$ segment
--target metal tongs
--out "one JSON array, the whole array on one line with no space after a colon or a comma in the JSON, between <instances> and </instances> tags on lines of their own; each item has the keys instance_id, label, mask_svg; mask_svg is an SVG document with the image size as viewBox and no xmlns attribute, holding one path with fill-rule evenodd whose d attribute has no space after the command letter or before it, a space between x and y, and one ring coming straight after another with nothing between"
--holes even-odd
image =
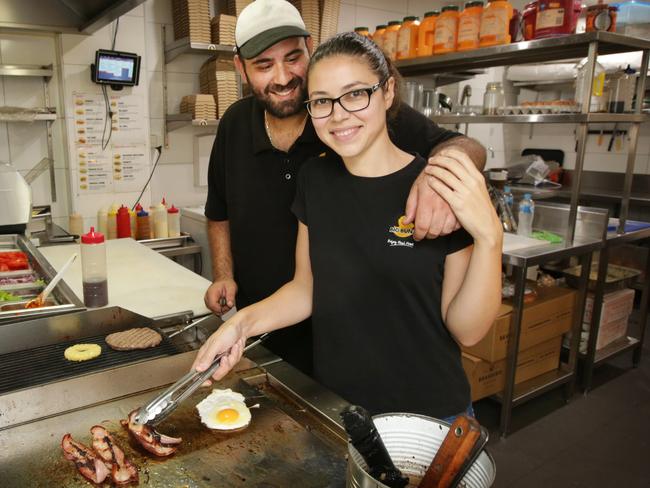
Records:
<instances>
[{"instance_id":1,"label":"metal tongs","mask_svg":"<svg viewBox=\"0 0 650 488\"><path fill-rule=\"evenodd\" d=\"M211 366L203 372L191 371L185 375L161 394L139 409L135 417L135 423L142 425L156 425L172 413L175 409L207 380L209 379L219 366L221 359L226 353L222 353L216 357ZM244 348L244 352L260 344L269 334L265 333L256 340Z\"/></svg>"}]
</instances>

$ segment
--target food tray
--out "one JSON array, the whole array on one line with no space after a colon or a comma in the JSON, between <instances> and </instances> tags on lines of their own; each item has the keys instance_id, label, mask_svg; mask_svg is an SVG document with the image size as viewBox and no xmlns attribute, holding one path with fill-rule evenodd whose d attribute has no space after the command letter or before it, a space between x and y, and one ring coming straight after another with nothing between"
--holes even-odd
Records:
<instances>
[{"instance_id":1,"label":"food tray","mask_svg":"<svg viewBox=\"0 0 650 488\"><path fill-rule=\"evenodd\" d=\"M636 280L641 273L640 271L635 269L617 265L609 264L607 268L607 273L604 286L606 291L630 287ZM578 288L581 271L581 265L580 265L563 270L567 283L573 287ZM590 291L594 291L597 283L599 262L594 262L591 266L589 277L588 288Z\"/></svg>"}]
</instances>

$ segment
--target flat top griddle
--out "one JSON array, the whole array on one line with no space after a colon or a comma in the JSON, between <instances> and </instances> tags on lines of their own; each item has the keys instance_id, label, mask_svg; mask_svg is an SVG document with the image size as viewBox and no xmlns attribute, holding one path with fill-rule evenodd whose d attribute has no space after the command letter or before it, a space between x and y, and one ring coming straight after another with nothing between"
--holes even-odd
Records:
<instances>
[{"instance_id":1,"label":"flat top griddle","mask_svg":"<svg viewBox=\"0 0 650 488\"><path fill-rule=\"evenodd\" d=\"M147 401L155 392L119 400L14 428L0 435L0 484L3 488L46 487L79 488L93 486L82 477L71 462L64 459L60 444L61 437L69 431L77 441L89 445L91 441L90 428L99 423L110 431L116 442L139 470L140 482L138 486L157 488L219 488L242 487L265 488L343 488L345 483L347 445L344 441L336 442L315 428L306 428L290 414L295 408L269 397L271 386L260 389L231 374L218 384L218 388L231 388L245 395L247 405L260 404L259 408L252 409L252 420L247 429L233 432L212 431L201 424L194 406L212 390L203 388L187 399L172 415L158 426L159 432L184 438L177 453L168 458L155 458L136 445L118 420L127 416L129 411ZM109 481L101 486L112 486Z\"/></svg>"},{"instance_id":2,"label":"flat top griddle","mask_svg":"<svg viewBox=\"0 0 650 488\"><path fill-rule=\"evenodd\" d=\"M105 334L65 341L57 344L51 344L24 351L18 351L0 355L0 394L24 388L36 386L60 380L109 369L114 367L148 360L159 357L172 355L181 351L159 331L164 339L158 346L148 349L128 351L118 351L111 348L105 341ZM67 347L82 343L99 344L103 352L96 358L80 362L68 361L64 356L64 352Z\"/></svg>"}]
</instances>

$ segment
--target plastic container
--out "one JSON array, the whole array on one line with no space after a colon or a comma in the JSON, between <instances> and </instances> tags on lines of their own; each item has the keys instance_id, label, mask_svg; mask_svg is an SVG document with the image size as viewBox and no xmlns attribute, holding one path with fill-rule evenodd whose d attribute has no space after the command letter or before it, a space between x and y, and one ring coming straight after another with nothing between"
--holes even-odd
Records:
<instances>
[{"instance_id":1,"label":"plastic container","mask_svg":"<svg viewBox=\"0 0 650 488\"><path fill-rule=\"evenodd\" d=\"M169 237L168 231L167 214L167 208L162 204L155 207L153 214L153 218L154 238L165 238Z\"/></svg>"},{"instance_id":2,"label":"plastic container","mask_svg":"<svg viewBox=\"0 0 650 488\"><path fill-rule=\"evenodd\" d=\"M525 5L522 15L523 27L523 37L526 41L535 39L535 28L537 13L537 1L529 3Z\"/></svg>"},{"instance_id":3,"label":"plastic container","mask_svg":"<svg viewBox=\"0 0 650 488\"><path fill-rule=\"evenodd\" d=\"M509 32L511 39L511 43L523 41L523 26L522 15L520 11L515 8L513 11L513 15L510 22L509 28Z\"/></svg>"},{"instance_id":4,"label":"plastic container","mask_svg":"<svg viewBox=\"0 0 650 488\"><path fill-rule=\"evenodd\" d=\"M131 237L136 238L137 232L137 214L134 210L129 210L129 217L130 223Z\"/></svg>"},{"instance_id":5,"label":"plastic container","mask_svg":"<svg viewBox=\"0 0 650 488\"><path fill-rule=\"evenodd\" d=\"M125 206L121 206L118 211L116 216L117 228L117 238L126 238L131 237L131 228L129 212Z\"/></svg>"},{"instance_id":6,"label":"plastic container","mask_svg":"<svg viewBox=\"0 0 650 488\"><path fill-rule=\"evenodd\" d=\"M524 236L531 236L533 231L534 210L535 206L530 193L525 193L522 199L519 203L518 224L517 234Z\"/></svg>"},{"instance_id":7,"label":"plastic container","mask_svg":"<svg viewBox=\"0 0 650 488\"><path fill-rule=\"evenodd\" d=\"M437 20L440 13L439 11L429 11L424 14L424 18L420 25L418 33L418 46L417 55L420 57L433 55L434 36Z\"/></svg>"},{"instance_id":8,"label":"plastic container","mask_svg":"<svg viewBox=\"0 0 650 488\"><path fill-rule=\"evenodd\" d=\"M151 231L150 218L149 213L142 209L137 215L137 235L136 233L137 240L145 240L151 238Z\"/></svg>"},{"instance_id":9,"label":"plastic container","mask_svg":"<svg viewBox=\"0 0 650 488\"><path fill-rule=\"evenodd\" d=\"M167 211L168 231L169 237L180 237L180 213L178 209L172 205Z\"/></svg>"},{"instance_id":10,"label":"plastic container","mask_svg":"<svg viewBox=\"0 0 650 488\"><path fill-rule=\"evenodd\" d=\"M605 112L608 108L608 101L607 92L605 89L605 69L600 63L596 62L594 69L594 75L591 94L589 112ZM586 70L586 64L587 60L585 57L577 66L576 86L575 97L577 106L581 108L583 99L582 90L584 79L587 75Z\"/></svg>"},{"instance_id":11,"label":"plastic container","mask_svg":"<svg viewBox=\"0 0 650 488\"><path fill-rule=\"evenodd\" d=\"M368 27L355 27L354 30L354 32L365 37L372 38L370 34L369 29Z\"/></svg>"},{"instance_id":12,"label":"plastic container","mask_svg":"<svg viewBox=\"0 0 650 488\"><path fill-rule=\"evenodd\" d=\"M407 59L417 57L418 37L418 33L420 24L419 17L415 16L408 16L403 19L403 22L398 32L396 58L399 59Z\"/></svg>"},{"instance_id":13,"label":"plastic container","mask_svg":"<svg viewBox=\"0 0 650 488\"><path fill-rule=\"evenodd\" d=\"M587 7L586 28L586 32L599 31L616 32L616 28L618 9L616 6L610 5L603 3L598 3L598 4Z\"/></svg>"},{"instance_id":14,"label":"plastic container","mask_svg":"<svg viewBox=\"0 0 650 488\"><path fill-rule=\"evenodd\" d=\"M646 2L637 0L633 0L618 4L618 13L616 23L616 32L629 36L650 39L650 2Z\"/></svg>"},{"instance_id":15,"label":"plastic container","mask_svg":"<svg viewBox=\"0 0 650 488\"><path fill-rule=\"evenodd\" d=\"M82 280L84 306L91 308L106 306L108 302L107 268L106 259L106 249L105 238L103 234L95 231L92 226L89 233L82 235L80 248L81 252Z\"/></svg>"},{"instance_id":16,"label":"plastic container","mask_svg":"<svg viewBox=\"0 0 650 488\"><path fill-rule=\"evenodd\" d=\"M386 55L392 60L396 60L397 43L398 33L401 27L401 21L389 21L383 40L383 49Z\"/></svg>"},{"instance_id":17,"label":"plastic container","mask_svg":"<svg viewBox=\"0 0 650 488\"><path fill-rule=\"evenodd\" d=\"M457 38L459 15L459 6L450 5L442 8L441 13L437 20L434 35L434 46L433 50L434 54L441 54L455 52L457 47Z\"/></svg>"},{"instance_id":18,"label":"plastic container","mask_svg":"<svg viewBox=\"0 0 650 488\"><path fill-rule=\"evenodd\" d=\"M108 225L107 221L108 217L107 211L105 208L101 208L97 214L97 224L98 232L107 235L108 229Z\"/></svg>"},{"instance_id":19,"label":"plastic container","mask_svg":"<svg viewBox=\"0 0 650 488\"><path fill-rule=\"evenodd\" d=\"M465 4L464 10L460 13L459 18L457 41L457 50L460 51L475 49L479 47L479 37L481 20L484 4L482 1L472 1Z\"/></svg>"},{"instance_id":20,"label":"plastic container","mask_svg":"<svg viewBox=\"0 0 650 488\"><path fill-rule=\"evenodd\" d=\"M537 0L537 10L534 39L539 39L569 35L575 32L577 21L580 14L581 8L580 2L575 0Z\"/></svg>"},{"instance_id":21,"label":"plastic container","mask_svg":"<svg viewBox=\"0 0 650 488\"><path fill-rule=\"evenodd\" d=\"M73 235L80 236L83 234L83 220L82 216L78 213L72 213L69 217L69 224L68 229L69 233Z\"/></svg>"},{"instance_id":22,"label":"plastic container","mask_svg":"<svg viewBox=\"0 0 650 488\"><path fill-rule=\"evenodd\" d=\"M410 413L392 413L373 416L373 421L395 466L411 479L409 486L418 486L412 482L423 477L449 431L450 424L434 418ZM496 464L487 450L483 449L469 467L457 486L468 488L487 488L493 485L496 477ZM348 443L346 488L387 488L387 485L369 475L367 463L352 444Z\"/></svg>"},{"instance_id":23,"label":"plastic container","mask_svg":"<svg viewBox=\"0 0 650 488\"><path fill-rule=\"evenodd\" d=\"M508 207L512 210L512 209L514 205L514 197L511 191L511 187L507 185L505 185L503 189L504 197L505 202Z\"/></svg>"},{"instance_id":24,"label":"plastic container","mask_svg":"<svg viewBox=\"0 0 650 488\"><path fill-rule=\"evenodd\" d=\"M498 82L489 82L486 86L486 91L484 95L483 106L483 115L497 115L499 111L505 104L505 96L502 83Z\"/></svg>"},{"instance_id":25,"label":"plastic container","mask_svg":"<svg viewBox=\"0 0 650 488\"><path fill-rule=\"evenodd\" d=\"M496 45L509 44L511 41L509 30L511 21L513 14L513 6L506 0L491 0L483 11L481 22L480 37L480 46L484 47Z\"/></svg>"},{"instance_id":26,"label":"plastic container","mask_svg":"<svg viewBox=\"0 0 650 488\"><path fill-rule=\"evenodd\" d=\"M110 240L111 239L117 239L117 209L112 207L109 211L107 217L107 231L106 238Z\"/></svg>"},{"instance_id":27,"label":"plastic container","mask_svg":"<svg viewBox=\"0 0 650 488\"><path fill-rule=\"evenodd\" d=\"M609 96L608 111L612 113L620 113L633 111L633 101L637 80L636 71L628 65L626 69L610 75L609 84Z\"/></svg>"},{"instance_id":28,"label":"plastic container","mask_svg":"<svg viewBox=\"0 0 650 488\"><path fill-rule=\"evenodd\" d=\"M383 49L383 45L384 37L386 29L387 26L383 24L376 26L376 30L375 31L372 35L372 40L382 49Z\"/></svg>"}]
</instances>

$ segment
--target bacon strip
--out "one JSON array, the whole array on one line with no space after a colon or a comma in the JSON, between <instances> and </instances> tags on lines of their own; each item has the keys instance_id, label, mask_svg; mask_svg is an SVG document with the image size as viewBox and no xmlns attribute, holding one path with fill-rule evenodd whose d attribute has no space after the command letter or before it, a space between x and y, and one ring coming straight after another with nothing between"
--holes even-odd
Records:
<instances>
[{"instance_id":1,"label":"bacon strip","mask_svg":"<svg viewBox=\"0 0 650 488\"><path fill-rule=\"evenodd\" d=\"M93 450L84 445L73 440L72 436L68 432L62 439L61 445L64 452L65 458L73 462L82 475L93 483L100 484L106 479L110 472L103 460L98 457Z\"/></svg>"},{"instance_id":2,"label":"bacon strip","mask_svg":"<svg viewBox=\"0 0 650 488\"><path fill-rule=\"evenodd\" d=\"M128 430L133 437L143 448L157 456L163 457L171 455L178 449L178 445L182 442L182 438L174 438L159 433L150 426L137 424L135 418L138 408L130 413L127 420L121 420L121 424Z\"/></svg>"},{"instance_id":3,"label":"bacon strip","mask_svg":"<svg viewBox=\"0 0 650 488\"><path fill-rule=\"evenodd\" d=\"M96 425L91 428L91 432L93 436L93 447L106 464L111 466L111 475L115 484L119 485L123 485L131 483L137 483L139 479L138 472L134 465L126 458L121 448L116 444L108 431L102 426Z\"/></svg>"}]
</instances>

